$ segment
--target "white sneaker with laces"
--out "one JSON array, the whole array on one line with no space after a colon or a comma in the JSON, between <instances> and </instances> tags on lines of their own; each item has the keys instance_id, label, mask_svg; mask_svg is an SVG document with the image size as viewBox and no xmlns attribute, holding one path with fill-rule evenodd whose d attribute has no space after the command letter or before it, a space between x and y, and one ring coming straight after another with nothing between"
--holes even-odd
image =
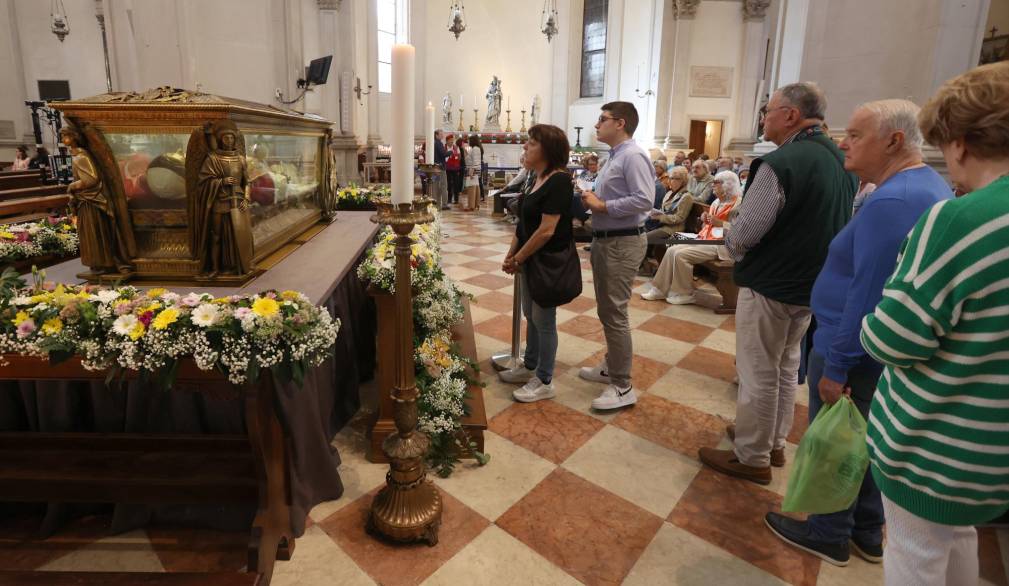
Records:
<instances>
[{"instance_id":1,"label":"white sneaker with laces","mask_svg":"<svg viewBox=\"0 0 1009 586\"><path fill-rule=\"evenodd\" d=\"M647 300L658 300L662 299L667 296L654 286L650 286L648 290L640 294L641 298Z\"/></svg>"},{"instance_id":2,"label":"white sneaker with laces","mask_svg":"<svg viewBox=\"0 0 1009 586\"><path fill-rule=\"evenodd\" d=\"M631 405L636 403L637 398L632 386L625 389L619 389L610 383L597 398L592 401L592 408L599 410L611 410Z\"/></svg>"},{"instance_id":3,"label":"white sneaker with laces","mask_svg":"<svg viewBox=\"0 0 1009 586\"><path fill-rule=\"evenodd\" d=\"M535 377L535 371L528 369L523 366L518 366L518 367L498 372L499 377L503 382L515 384L522 384L528 382Z\"/></svg>"},{"instance_id":4,"label":"white sneaker with laces","mask_svg":"<svg viewBox=\"0 0 1009 586\"><path fill-rule=\"evenodd\" d=\"M513 391L513 398L517 401L525 403L529 403L554 398L555 392L552 382L548 384L543 383L539 378L534 376L521 388Z\"/></svg>"},{"instance_id":5,"label":"white sneaker with laces","mask_svg":"<svg viewBox=\"0 0 1009 586\"><path fill-rule=\"evenodd\" d=\"M606 366L605 362L596 367L582 367L579 371L579 377L592 382L609 383L610 379L606 371Z\"/></svg>"},{"instance_id":6,"label":"white sneaker with laces","mask_svg":"<svg viewBox=\"0 0 1009 586\"><path fill-rule=\"evenodd\" d=\"M685 295L681 294L676 294L674 293L666 297L666 302L673 305L680 305L693 304L695 301L695 296L692 294Z\"/></svg>"}]
</instances>

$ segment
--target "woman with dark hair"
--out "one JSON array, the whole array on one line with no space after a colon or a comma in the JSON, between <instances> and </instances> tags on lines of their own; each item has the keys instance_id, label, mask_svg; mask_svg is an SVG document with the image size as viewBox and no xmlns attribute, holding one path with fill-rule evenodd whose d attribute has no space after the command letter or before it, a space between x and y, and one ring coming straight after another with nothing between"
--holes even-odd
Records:
<instances>
[{"instance_id":1,"label":"woman with dark hair","mask_svg":"<svg viewBox=\"0 0 1009 586\"><path fill-rule=\"evenodd\" d=\"M19 145L16 149L16 156L11 169L15 171L27 170L29 167L29 160L27 148L25 145Z\"/></svg>"},{"instance_id":2,"label":"woman with dark hair","mask_svg":"<svg viewBox=\"0 0 1009 586\"><path fill-rule=\"evenodd\" d=\"M475 211L479 208L480 186L480 179L482 171L483 159L483 149L478 135L474 134L469 138L469 147L466 152L465 169L466 176L465 181L465 189L467 200L462 211Z\"/></svg>"},{"instance_id":3,"label":"woman with dark hair","mask_svg":"<svg viewBox=\"0 0 1009 586\"><path fill-rule=\"evenodd\" d=\"M532 298L528 274L523 265L531 258L544 253L557 254L569 249L574 255L572 224L570 211L573 188L570 175L565 171L570 149L566 133L556 126L539 124L529 129L529 138L524 147L526 165L536 173L536 182L520 198L517 229L502 268L508 275L521 271L528 277L522 280L522 304L527 323L527 339L523 366L501 372L499 377L506 382L525 385L513 392L513 397L519 402L533 402L555 397L552 381L558 341L556 325L556 306L543 307Z\"/></svg>"},{"instance_id":4,"label":"woman with dark hair","mask_svg":"<svg viewBox=\"0 0 1009 586\"><path fill-rule=\"evenodd\" d=\"M455 144L455 139L453 135L446 136L446 160L445 167L447 176L448 188L448 204L457 204L459 201L459 196L462 190L462 175L463 167L462 138L459 145Z\"/></svg>"},{"instance_id":5,"label":"woman with dark hair","mask_svg":"<svg viewBox=\"0 0 1009 586\"><path fill-rule=\"evenodd\" d=\"M49 165L49 155L48 151L43 145L37 148L36 155L29 161L28 166L29 169L48 169Z\"/></svg>"}]
</instances>

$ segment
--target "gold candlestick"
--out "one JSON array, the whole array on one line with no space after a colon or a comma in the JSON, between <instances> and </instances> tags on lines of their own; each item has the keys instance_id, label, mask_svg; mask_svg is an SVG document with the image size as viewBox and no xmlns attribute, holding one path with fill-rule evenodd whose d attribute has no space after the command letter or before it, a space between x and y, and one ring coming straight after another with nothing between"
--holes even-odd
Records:
<instances>
[{"instance_id":1,"label":"gold candlestick","mask_svg":"<svg viewBox=\"0 0 1009 586\"><path fill-rule=\"evenodd\" d=\"M509 133L513 131L512 130L510 123L510 109L506 111L506 127L505 132Z\"/></svg>"},{"instance_id":2,"label":"gold candlestick","mask_svg":"<svg viewBox=\"0 0 1009 586\"><path fill-rule=\"evenodd\" d=\"M521 125L520 132L524 133L527 131L525 119L526 110L521 110Z\"/></svg>"},{"instance_id":3,"label":"gold candlestick","mask_svg":"<svg viewBox=\"0 0 1009 586\"><path fill-rule=\"evenodd\" d=\"M479 132L478 117L478 109L474 107L474 123L472 127L472 131L477 132Z\"/></svg>"},{"instance_id":4,"label":"gold candlestick","mask_svg":"<svg viewBox=\"0 0 1009 586\"><path fill-rule=\"evenodd\" d=\"M464 119L464 109L460 107L459 112L459 124L457 130L457 131L461 132L465 131L463 117Z\"/></svg>"},{"instance_id":5,"label":"gold candlestick","mask_svg":"<svg viewBox=\"0 0 1009 586\"><path fill-rule=\"evenodd\" d=\"M395 315L397 336L395 348L396 382L391 392L394 403L394 420L398 433L387 437L383 444L383 451L391 463L386 484L373 499L367 526L368 531L398 542L426 541L430 546L436 545L442 517L442 501L439 491L426 477L425 458L431 442L426 434L417 430L418 414L417 400L419 392L415 383L411 278L411 245L415 242L409 236L415 224L429 223L435 218L429 208L431 200L426 198L395 206L388 201L378 202L378 213L371 218L373 222L391 226L396 235Z\"/></svg>"}]
</instances>

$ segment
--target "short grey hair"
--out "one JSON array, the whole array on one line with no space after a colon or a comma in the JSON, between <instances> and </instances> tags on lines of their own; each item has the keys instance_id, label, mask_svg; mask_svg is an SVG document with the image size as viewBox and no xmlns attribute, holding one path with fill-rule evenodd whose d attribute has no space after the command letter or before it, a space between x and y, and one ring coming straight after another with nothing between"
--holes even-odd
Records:
<instances>
[{"instance_id":1,"label":"short grey hair","mask_svg":"<svg viewBox=\"0 0 1009 586\"><path fill-rule=\"evenodd\" d=\"M895 132L900 132L904 134L906 148L916 151L920 151L924 142L917 120L920 108L911 101L903 99L888 99L863 103L858 107L873 114L878 121L880 137Z\"/></svg>"},{"instance_id":2,"label":"short grey hair","mask_svg":"<svg viewBox=\"0 0 1009 586\"><path fill-rule=\"evenodd\" d=\"M717 173L714 177L714 181L718 181L722 183L723 191L730 196L737 197L742 195L741 183L739 177L732 171L727 170Z\"/></svg>"},{"instance_id":3,"label":"short grey hair","mask_svg":"<svg viewBox=\"0 0 1009 586\"><path fill-rule=\"evenodd\" d=\"M797 108L804 119L812 119L825 120L827 105L826 96L815 82L799 82L785 85L778 89L778 93L793 106Z\"/></svg>"}]
</instances>

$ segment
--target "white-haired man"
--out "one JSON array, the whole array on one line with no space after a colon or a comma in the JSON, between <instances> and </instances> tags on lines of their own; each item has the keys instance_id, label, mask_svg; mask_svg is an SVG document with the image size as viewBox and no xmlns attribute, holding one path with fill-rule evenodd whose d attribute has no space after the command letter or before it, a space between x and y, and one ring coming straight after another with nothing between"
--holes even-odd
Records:
<instances>
[{"instance_id":1,"label":"white-haired man","mask_svg":"<svg viewBox=\"0 0 1009 586\"><path fill-rule=\"evenodd\" d=\"M884 285L893 272L902 242L923 214L936 203L952 197L951 190L939 174L923 163L921 149L923 139L917 124L918 106L906 100L884 100L863 104L852 115L839 148L846 153L845 168L857 174L861 180L878 186L846 227L832 241L825 264L814 285L810 304L817 323L807 369L809 389L809 418L811 422L824 404L835 404L844 394L850 397L866 420L883 366L871 359L859 341L862 319L873 311L882 298ZM811 515L803 522L772 512L766 513L766 523L778 537L835 565L847 565L849 557L849 543L860 556L874 563L882 562L884 513L880 492L870 473L865 474L857 500L846 510L824 515Z\"/></svg>"},{"instance_id":2,"label":"white-haired man","mask_svg":"<svg viewBox=\"0 0 1009 586\"><path fill-rule=\"evenodd\" d=\"M735 258L734 281L740 287L736 315L736 355L739 387L735 425L726 429L734 444L732 451L702 447L698 454L703 463L720 472L766 485L772 481L771 466L784 466L784 445L792 423L801 351L800 344L810 322L809 300L813 284L824 263L831 240L849 220L858 179L843 168L844 155L822 130L821 124L825 116L826 99L821 90L813 83L793 83L778 89L768 102L764 125L765 136L780 148L751 162L752 174L738 215L726 237L725 245Z\"/></svg>"}]
</instances>

